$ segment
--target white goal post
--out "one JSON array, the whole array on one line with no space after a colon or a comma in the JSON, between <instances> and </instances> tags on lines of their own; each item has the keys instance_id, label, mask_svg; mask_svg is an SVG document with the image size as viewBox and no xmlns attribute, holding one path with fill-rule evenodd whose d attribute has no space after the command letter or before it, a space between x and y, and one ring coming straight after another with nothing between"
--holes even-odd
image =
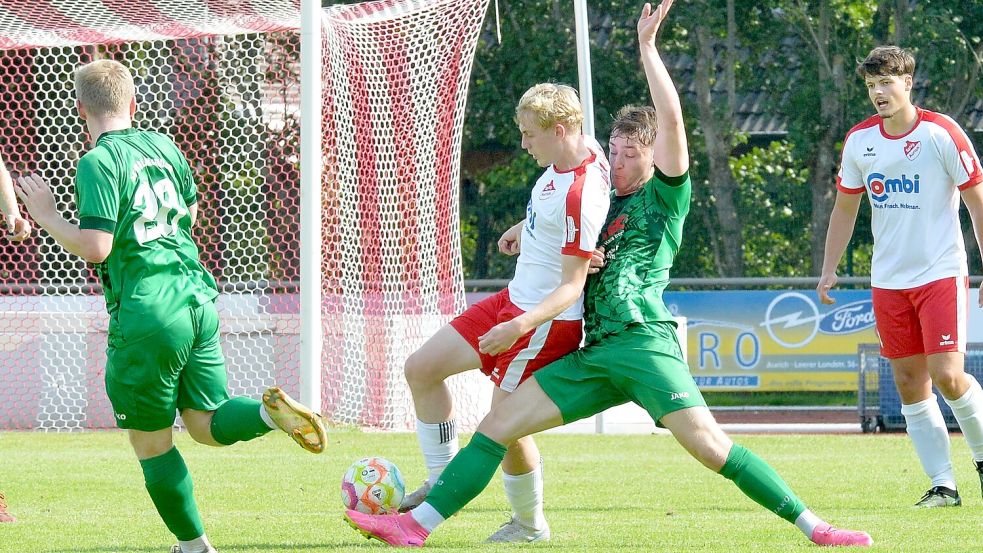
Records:
<instances>
[{"instance_id":1,"label":"white goal post","mask_svg":"<svg viewBox=\"0 0 983 553\"><path fill-rule=\"evenodd\" d=\"M461 134L471 63L488 0L385 0L321 9L321 93L300 101L300 0L73 0L0 0L0 108L6 122L0 133L2 155L13 172L39 171L51 183L61 213L72 215L75 162L88 147L84 129L75 112L71 71L94 58L116 58L129 66L136 77L138 110L134 125L168 133L188 157L199 185L200 218L195 230L204 263L221 284L219 305L232 394L258 395L266 385L281 384L290 394L321 395L320 409L332 422L387 429L411 428L413 409L401 371L404 358L464 306L458 215ZM106 316L99 285L91 269L40 231L24 244L0 243L0 429L65 430L114 427L103 386ZM473 374L454 381L464 427L488 408ZM324 167L316 173L321 199L300 196L300 155L321 159ZM320 147L312 150L299 122L313 116L322 124ZM311 359L319 377L302 390L300 358ZM320 317L309 334L301 334L301 313L312 308ZM312 103L320 105L321 117L304 111ZM302 347L323 344L322 353ZM306 276L321 270L313 285Z\"/></svg>"}]
</instances>

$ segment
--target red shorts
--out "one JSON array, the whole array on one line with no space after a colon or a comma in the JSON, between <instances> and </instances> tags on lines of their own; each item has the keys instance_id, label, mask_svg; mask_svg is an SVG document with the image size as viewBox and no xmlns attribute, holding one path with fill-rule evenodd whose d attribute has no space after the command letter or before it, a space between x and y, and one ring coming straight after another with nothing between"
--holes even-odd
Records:
<instances>
[{"instance_id":1,"label":"red shorts","mask_svg":"<svg viewBox=\"0 0 983 553\"><path fill-rule=\"evenodd\" d=\"M877 330L881 344L881 355L892 360L919 354L932 354L946 352L966 352L966 339L969 277L951 277L942 279L914 288L897 290L893 289L873 288L872 297Z\"/></svg>"},{"instance_id":2,"label":"red shorts","mask_svg":"<svg viewBox=\"0 0 983 553\"><path fill-rule=\"evenodd\" d=\"M481 369L502 390L512 392L535 371L563 356L578 349L583 335L582 320L553 320L545 323L519 338L509 350L494 356L480 353ZM496 325L514 318L525 312L510 301L508 288L475 304L451 321L450 325L478 351L479 338Z\"/></svg>"}]
</instances>

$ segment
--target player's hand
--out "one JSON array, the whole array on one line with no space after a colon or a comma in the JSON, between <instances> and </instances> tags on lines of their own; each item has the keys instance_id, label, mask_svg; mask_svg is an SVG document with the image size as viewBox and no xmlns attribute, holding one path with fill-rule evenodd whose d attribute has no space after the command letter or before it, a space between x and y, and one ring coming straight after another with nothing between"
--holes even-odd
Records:
<instances>
[{"instance_id":1,"label":"player's hand","mask_svg":"<svg viewBox=\"0 0 983 553\"><path fill-rule=\"evenodd\" d=\"M637 23L637 28L639 44L648 44L654 46L656 36L672 5L674 0L664 0L658 7L653 10L650 3L646 3L643 8L641 15Z\"/></svg>"},{"instance_id":2,"label":"player's hand","mask_svg":"<svg viewBox=\"0 0 983 553\"><path fill-rule=\"evenodd\" d=\"M523 334L522 330L517 322L513 319L499 324L492 328L485 334L479 338L479 352L488 355L496 355L507 351Z\"/></svg>"},{"instance_id":3,"label":"player's hand","mask_svg":"<svg viewBox=\"0 0 983 553\"><path fill-rule=\"evenodd\" d=\"M498 241L497 245L500 252L506 255L512 256L518 254L520 250L521 233L523 225L523 222L512 227L505 231Z\"/></svg>"},{"instance_id":4,"label":"player's hand","mask_svg":"<svg viewBox=\"0 0 983 553\"><path fill-rule=\"evenodd\" d=\"M599 247L593 251L588 270L588 274L595 274L602 268L605 266L605 257L604 253L605 251L603 247Z\"/></svg>"},{"instance_id":5,"label":"player's hand","mask_svg":"<svg viewBox=\"0 0 983 553\"><path fill-rule=\"evenodd\" d=\"M6 224L8 233L7 238L12 241L22 241L29 237L32 231L32 228L30 222L19 215L12 215L6 218Z\"/></svg>"},{"instance_id":6,"label":"player's hand","mask_svg":"<svg viewBox=\"0 0 983 553\"><path fill-rule=\"evenodd\" d=\"M14 187L17 195L23 202L34 219L39 220L56 212L54 197L47 183L39 176L35 174L17 177Z\"/></svg>"},{"instance_id":7,"label":"player's hand","mask_svg":"<svg viewBox=\"0 0 983 553\"><path fill-rule=\"evenodd\" d=\"M829 295L829 293L836 284L837 280L835 273L830 273L828 274L823 274L820 279L819 283L817 286L817 293L821 303L828 305L834 304L836 300Z\"/></svg>"}]
</instances>

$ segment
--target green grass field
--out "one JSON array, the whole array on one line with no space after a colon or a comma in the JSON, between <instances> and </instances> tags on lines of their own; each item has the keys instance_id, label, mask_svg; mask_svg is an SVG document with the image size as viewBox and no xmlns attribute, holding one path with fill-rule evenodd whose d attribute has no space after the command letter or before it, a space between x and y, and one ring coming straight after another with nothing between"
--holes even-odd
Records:
<instances>
[{"instance_id":1,"label":"green grass field","mask_svg":"<svg viewBox=\"0 0 983 553\"><path fill-rule=\"evenodd\" d=\"M543 435L538 440L546 461L546 500L553 541L526 547L532 550L756 553L817 550L792 526L748 500L729 481L704 469L667 436L597 436ZM221 450L194 444L185 433L176 438L195 479L197 495L210 539L221 552L296 552L383 551L382 543L364 540L342 521L338 481L351 460L367 455L382 455L399 464L410 487L419 483L424 474L414 435L333 431L329 450L319 457L307 454L279 435ZM0 432L0 486L19 522L0 525L0 552L165 552L173 542L146 496L139 468L123 434L116 432L55 434ZM920 511L909 507L928 486L904 434L830 436L736 436L737 441L751 448L775 466L812 510L836 525L866 529L875 539L874 551L966 553L983 551L983 501L965 442L959 436L953 439L953 455L965 505L959 509ZM506 502L497 476L487 491L458 516L444 524L428 541L427 549L442 551L499 551L517 546L481 544L506 518Z\"/></svg>"}]
</instances>

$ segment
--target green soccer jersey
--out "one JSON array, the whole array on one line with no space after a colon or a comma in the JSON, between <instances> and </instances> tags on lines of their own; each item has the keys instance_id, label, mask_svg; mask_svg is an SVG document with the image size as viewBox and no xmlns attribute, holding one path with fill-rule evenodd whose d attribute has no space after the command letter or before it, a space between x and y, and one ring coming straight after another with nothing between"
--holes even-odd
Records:
<instances>
[{"instance_id":1,"label":"green soccer jersey","mask_svg":"<svg viewBox=\"0 0 983 553\"><path fill-rule=\"evenodd\" d=\"M170 138L160 133L130 128L102 133L96 146L82 157L78 165L75 190L80 228L100 230L113 234L113 247L107 259L95 267L102 283L110 319L110 337L131 341L159 330L171 322L188 306L198 306L214 300L218 294L215 279L200 263L198 249L191 236L191 220L189 207L197 202L197 192L188 162Z\"/></svg>"},{"instance_id":2,"label":"green soccer jersey","mask_svg":"<svg viewBox=\"0 0 983 553\"><path fill-rule=\"evenodd\" d=\"M585 297L585 344L595 343L605 336L619 332L634 322L674 321L662 298L662 294L669 281L669 270L680 246L684 221L689 209L691 194L691 185L688 173L678 177L667 177L657 170L655 176L635 193L619 197L612 191L611 205L598 244L605 248L606 266L588 279Z\"/></svg>"}]
</instances>

